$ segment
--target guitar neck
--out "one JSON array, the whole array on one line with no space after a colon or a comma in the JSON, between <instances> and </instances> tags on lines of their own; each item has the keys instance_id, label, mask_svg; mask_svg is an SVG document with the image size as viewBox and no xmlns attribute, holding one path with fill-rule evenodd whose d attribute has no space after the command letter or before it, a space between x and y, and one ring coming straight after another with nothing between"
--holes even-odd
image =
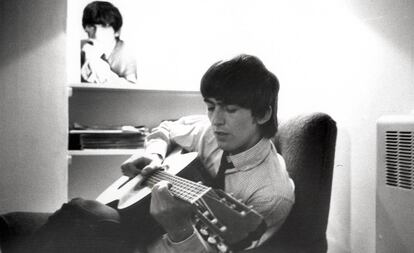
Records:
<instances>
[{"instance_id":1,"label":"guitar neck","mask_svg":"<svg viewBox=\"0 0 414 253\"><path fill-rule=\"evenodd\" d=\"M161 181L165 181L169 182L172 186L169 190L177 197L189 203L193 204L206 194L211 190L211 188L195 182L182 178L178 176L172 175L164 171L156 171L147 178L144 184L150 187Z\"/></svg>"}]
</instances>

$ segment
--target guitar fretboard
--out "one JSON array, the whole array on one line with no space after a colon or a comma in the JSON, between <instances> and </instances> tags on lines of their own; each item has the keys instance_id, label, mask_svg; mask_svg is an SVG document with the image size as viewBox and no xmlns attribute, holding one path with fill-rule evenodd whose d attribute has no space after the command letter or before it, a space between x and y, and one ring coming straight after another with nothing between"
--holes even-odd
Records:
<instances>
[{"instance_id":1,"label":"guitar fretboard","mask_svg":"<svg viewBox=\"0 0 414 253\"><path fill-rule=\"evenodd\" d=\"M152 186L161 181L165 181L169 182L173 186L168 190L177 197L192 204L193 204L206 194L211 190L211 188L195 182L176 176L170 174L164 171L156 171L146 180L145 184L152 187Z\"/></svg>"}]
</instances>

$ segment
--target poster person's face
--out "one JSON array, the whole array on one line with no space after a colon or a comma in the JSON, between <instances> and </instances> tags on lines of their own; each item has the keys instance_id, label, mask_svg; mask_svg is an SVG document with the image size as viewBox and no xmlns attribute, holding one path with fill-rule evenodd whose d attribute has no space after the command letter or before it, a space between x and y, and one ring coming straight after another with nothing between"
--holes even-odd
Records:
<instances>
[{"instance_id":1,"label":"poster person's face","mask_svg":"<svg viewBox=\"0 0 414 253\"><path fill-rule=\"evenodd\" d=\"M115 40L118 35L118 33L114 31L114 30L112 26L106 26L98 24L94 24L96 25L89 25L85 27L85 31L87 34L89 39L91 39L102 45L112 44Z\"/></svg>"}]
</instances>

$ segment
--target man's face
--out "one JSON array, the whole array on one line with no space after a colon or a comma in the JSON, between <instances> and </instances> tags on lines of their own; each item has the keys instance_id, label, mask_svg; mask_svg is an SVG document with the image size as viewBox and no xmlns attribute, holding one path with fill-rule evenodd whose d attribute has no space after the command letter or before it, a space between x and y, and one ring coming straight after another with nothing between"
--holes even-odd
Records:
<instances>
[{"instance_id":1,"label":"man's face","mask_svg":"<svg viewBox=\"0 0 414 253\"><path fill-rule=\"evenodd\" d=\"M208 116L210 120L215 137L220 148L232 154L236 154L244 151L255 145L261 138L259 127L259 125L256 120L252 115L251 110L235 105L227 105L213 98L205 98L204 100L207 106L208 112Z\"/></svg>"}]
</instances>

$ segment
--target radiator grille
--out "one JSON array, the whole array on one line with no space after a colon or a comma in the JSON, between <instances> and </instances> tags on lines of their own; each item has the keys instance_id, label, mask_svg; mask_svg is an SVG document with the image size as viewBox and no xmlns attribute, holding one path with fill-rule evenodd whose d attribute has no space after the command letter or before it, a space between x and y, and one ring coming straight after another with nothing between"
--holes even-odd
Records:
<instances>
[{"instance_id":1,"label":"radiator grille","mask_svg":"<svg viewBox=\"0 0 414 253\"><path fill-rule=\"evenodd\" d=\"M414 189L414 133L407 131L387 131L386 134L385 144L386 152L385 158L386 168L385 176L386 178L386 185L410 190Z\"/></svg>"}]
</instances>

